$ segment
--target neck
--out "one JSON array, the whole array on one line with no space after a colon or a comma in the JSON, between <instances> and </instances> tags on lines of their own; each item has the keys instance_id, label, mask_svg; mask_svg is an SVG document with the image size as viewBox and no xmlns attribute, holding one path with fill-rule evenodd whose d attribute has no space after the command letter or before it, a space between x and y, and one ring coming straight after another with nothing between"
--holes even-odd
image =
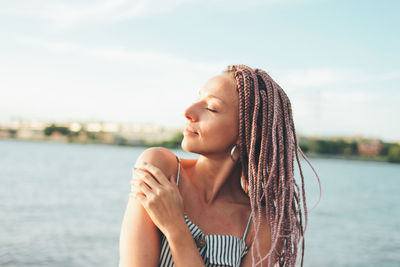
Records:
<instances>
[{"instance_id":1,"label":"neck","mask_svg":"<svg viewBox=\"0 0 400 267\"><path fill-rule=\"evenodd\" d=\"M205 155L201 155L194 166L192 183L196 188L205 204L209 205L214 203L218 199L223 199L229 201L234 201L236 194L240 194L242 190L240 185L241 169L239 164L233 162L230 156L224 157L216 157Z\"/></svg>"}]
</instances>

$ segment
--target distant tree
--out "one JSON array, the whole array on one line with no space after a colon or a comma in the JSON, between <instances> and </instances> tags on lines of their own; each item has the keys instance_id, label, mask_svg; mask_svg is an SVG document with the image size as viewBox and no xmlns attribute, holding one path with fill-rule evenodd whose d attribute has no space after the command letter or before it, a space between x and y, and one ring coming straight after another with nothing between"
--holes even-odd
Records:
<instances>
[{"instance_id":1,"label":"distant tree","mask_svg":"<svg viewBox=\"0 0 400 267\"><path fill-rule=\"evenodd\" d=\"M87 133L86 131L86 134L88 138L88 139L95 140L97 139L97 133L96 132L92 132L88 131Z\"/></svg>"},{"instance_id":2,"label":"distant tree","mask_svg":"<svg viewBox=\"0 0 400 267\"><path fill-rule=\"evenodd\" d=\"M44 129L44 134L47 136L49 136L53 133L56 126L53 124L50 126L49 126Z\"/></svg>"},{"instance_id":3,"label":"distant tree","mask_svg":"<svg viewBox=\"0 0 400 267\"><path fill-rule=\"evenodd\" d=\"M317 140L313 143L312 148L312 149L315 153L322 154L339 154L339 148L335 143L335 141L329 140Z\"/></svg>"},{"instance_id":4,"label":"distant tree","mask_svg":"<svg viewBox=\"0 0 400 267\"><path fill-rule=\"evenodd\" d=\"M148 144L146 145L153 146L159 146L169 148L179 148L183 139L183 135L182 133L178 133L171 138L172 139L162 141L160 142L156 142Z\"/></svg>"},{"instance_id":5,"label":"distant tree","mask_svg":"<svg viewBox=\"0 0 400 267\"><path fill-rule=\"evenodd\" d=\"M302 151L305 153L309 152L310 148L308 143L300 143L299 145Z\"/></svg>"},{"instance_id":6,"label":"distant tree","mask_svg":"<svg viewBox=\"0 0 400 267\"><path fill-rule=\"evenodd\" d=\"M382 148L380 154L386 156L384 155L388 155L390 148L394 145L391 143L384 142L383 144L382 142Z\"/></svg>"},{"instance_id":7,"label":"distant tree","mask_svg":"<svg viewBox=\"0 0 400 267\"><path fill-rule=\"evenodd\" d=\"M69 135L70 133L70 131L68 127L61 126L57 126L54 124L52 124L44 129L44 132L46 136L50 136L51 135L55 132L58 132L63 135Z\"/></svg>"},{"instance_id":8,"label":"distant tree","mask_svg":"<svg viewBox=\"0 0 400 267\"><path fill-rule=\"evenodd\" d=\"M74 137L80 136L78 135L83 131L81 130L79 131L71 131L69 134L69 136Z\"/></svg>"},{"instance_id":9,"label":"distant tree","mask_svg":"<svg viewBox=\"0 0 400 267\"><path fill-rule=\"evenodd\" d=\"M345 142L345 144L343 150L343 154L348 155L357 155L358 153L357 149L358 145L357 142L353 141L351 142Z\"/></svg>"},{"instance_id":10,"label":"distant tree","mask_svg":"<svg viewBox=\"0 0 400 267\"><path fill-rule=\"evenodd\" d=\"M393 145L389 148L388 157L388 161L391 162L395 162L400 163L400 145L399 145L395 144L397 145Z\"/></svg>"},{"instance_id":11,"label":"distant tree","mask_svg":"<svg viewBox=\"0 0 400 267\"><path fill-rule=\"evenodd\" d=\"M15 136L17 132L17 130L13 129L9 129L8 131L11 138L15 138Z\"/></svg>"},{"instance_id":12,"label":"distant tree","mask_svg":"<svg viewBox=\"0 0 400 267\"><path fill-rule=\"evenodd\" d=\"M301 149L305 152L320 154L334 154L353 155L357 155L357 147L358 145L356 141L349 142L342 139L337 140L317 139L311 139L301 142L300 145Z\"/></svg>"}]
</instances>

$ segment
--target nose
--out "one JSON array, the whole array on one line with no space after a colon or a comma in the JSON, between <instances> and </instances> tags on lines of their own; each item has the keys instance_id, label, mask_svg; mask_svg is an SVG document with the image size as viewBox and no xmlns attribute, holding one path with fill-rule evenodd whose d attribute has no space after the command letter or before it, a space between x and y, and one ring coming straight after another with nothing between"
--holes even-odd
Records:
<instances>
[{"instance_id":1,"label":"nose","mask_svg":"<svg viewBox=\"0 0 400 267\"><path fill-rule=\"evenodd\" d=\"M189 106L189 107L185 109L184 114L185 118L192 122L197 120L197 117L195 113L194 106L195 105L193 105Z\"/></svg>"}]
</instances>

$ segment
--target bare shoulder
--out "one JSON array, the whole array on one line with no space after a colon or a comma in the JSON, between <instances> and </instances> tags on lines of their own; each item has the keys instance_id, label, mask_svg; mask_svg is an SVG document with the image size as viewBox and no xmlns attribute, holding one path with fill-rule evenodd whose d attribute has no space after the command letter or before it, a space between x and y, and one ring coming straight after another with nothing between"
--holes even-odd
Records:
<instances>
[{"instance_id":1,"label":"bare shoulder","mask_svg":"<svg viewBox=\"0 0 400 267\"><path fill-rule=\"evenodd\" d=\"M177 172L177 162L176 155L171 151L165 148L161 147L151 147L142 152L142 153L138 158L135 163L135 167L139 167L143 162L146 162L153 165L161 170L167 177L173 175Z\"/></svg>"}]
</instances>

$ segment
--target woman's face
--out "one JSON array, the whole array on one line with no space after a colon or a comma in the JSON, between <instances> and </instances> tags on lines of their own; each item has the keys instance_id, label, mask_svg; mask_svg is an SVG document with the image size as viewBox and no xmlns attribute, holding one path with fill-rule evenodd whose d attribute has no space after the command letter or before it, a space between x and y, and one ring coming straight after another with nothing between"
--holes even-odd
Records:
<instances>
[{"instance_id":1,"label":"woman's face","mask_svg":"<svg viewBox=\"0 0 400 267\"><path fill-rule=\"evenodd\" d=\"M186 109L184 114L187 119L187 122L182 143L182 148L187 151L204 155L217 155L226 156L230 151L232 147L236 142L238 137L238 95L235 80L228 74L222 74L209 79L199 92L198 100L191 105Z\"/></svg>"}]
</instances>

